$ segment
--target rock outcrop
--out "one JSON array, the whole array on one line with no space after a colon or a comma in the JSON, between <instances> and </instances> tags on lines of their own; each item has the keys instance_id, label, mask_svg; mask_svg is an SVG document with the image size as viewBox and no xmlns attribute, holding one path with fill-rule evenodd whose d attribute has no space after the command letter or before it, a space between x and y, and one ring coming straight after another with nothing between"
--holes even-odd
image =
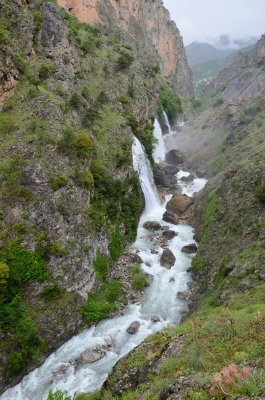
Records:
<instances>
[{"instance_id":1,"label":"rock outcrop","mask_svg":"<svg viewBox=\"0 0 265 400\"><path fill-rule=\"evenodd\" d=\"M179 192L177 192L167 204L166 209L168 209L166 210L175 214L180 214L184 213L187 209L192 203L192 201L188 196L184 195Z\"/></svg>"},{"instance_id":2,"label":"rock outcrop","mask_svg":"<svg viewBox=\"0 0 265 400\"><path fill-rule=\"evenodd\" d=\"M186 55L181 36L174 22L170 20L169 12L165 9L161 0L156 1L128 0L59 0L58 4L78 18L82 22L86 22L94 26L98 26L106 31L111 32L123 42L127 42L133 39L137 44L138 52L145 52L145 58L148 57L151 63L156 59L159 63L161 72L164 76L172 78L176 90L185 95L190 96L193 92L192 75L186 59Z\"/></svg>"}]
</instances>

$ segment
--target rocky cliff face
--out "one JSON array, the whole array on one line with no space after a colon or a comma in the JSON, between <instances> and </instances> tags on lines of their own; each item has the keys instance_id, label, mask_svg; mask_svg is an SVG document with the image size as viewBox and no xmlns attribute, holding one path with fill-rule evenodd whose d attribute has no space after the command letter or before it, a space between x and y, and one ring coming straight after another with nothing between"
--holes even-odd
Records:
<instances>
[{"instance_id":1,"label":"rocky cliff face","mask_svg":"<svg viewBox=\"0 0 265 400\"><path fill-rule=\"evenodd\" d=\"M171 77L176 90L189 97L193 92L192 75L186 59L185 51L180 34L174 22L170 20L169 12L164 8L161 0L157 1L125 0L84 0L59 0L58 4L70 12L82 22L87 22L94 26L99 26L112 32L126 40L132 38L137 43L138 49L148 59L158 60L162 74L167 77Z\"/></svg>"},{"instance_id":2,"label":"rocky cliff face","mask_svg":"<svg viewBox=\"0 0 265 400\"><path fill-rule=\"evenodd\" d=\"M232 63L220 72L216 78L205 88L204 95L215 94L223 97L227 102L236 98L242 98L260 96L264 96L265 92L265 73L264 69L265 63L265 35L263 35L253 50L247 53L241 53L237 54Z\"/></svg>"}]
</instances>

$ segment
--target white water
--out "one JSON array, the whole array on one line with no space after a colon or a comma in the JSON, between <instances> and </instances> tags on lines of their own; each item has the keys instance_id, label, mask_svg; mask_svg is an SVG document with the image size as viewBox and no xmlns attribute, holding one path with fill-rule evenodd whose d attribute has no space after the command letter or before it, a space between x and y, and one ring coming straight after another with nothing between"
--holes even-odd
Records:
<instances>
[{"instance_id":1,"label":"white water","mask_svg":"<svg viewBox=\"0 0 265 400\"><path fill-rule=\"evenodd\" d=\"M157 119L156 118L154 126L154 130L153 135L158 141L155 147L153 154L154 161L157 163L161 162L165 160L165 154L166 152L165 145L161 128L159 123Z\"/></svg>"},{"instance_id":2,"label":"white water","mask_svg":"<svg viewBox=\"0 0 265 400\"><path fill-rule=\"evenodd\" d=\"M182 189L182 193L185 194L190 197L194 194L192 193L198 192L203 189L207 182L207 180L203 178L197 178L195 179L191 182L183 182L181 181L181 177L188 176L191 174L189 172L185 172L181 170L176 174L177 180L178 178L178 183L181 187Z\"/></svg>"},{"instance_id":3,"label":"white water","mask_svg":"<svg viewBox=\"0 0 265 400\"><path fill-rule=\"evenodd\" d=\"M101 321L96 327L88 329L72 338L47 358L44 364L28 375L23 378L22 382L6 392L1 396L1 400L36 400L45 399L50 388L55 389L68 390L70 395L74 395L75 391L88 392L100 387L107 377L114 364L123 356L140 343L149 335L169 325L179 324L182 311L186 309L186 303L176 297L176 292L187 289L187 284L191 279L190 274L186 270L190 267L192 256L181 252L181 248L193 241L193 234L192 227L185 225L173 225L166 223L169 228L178 232L178 236L168 242L168 247L175 254L176 262L170 270L161 267L159 261L163 250L147 238L152 234L143 228L143 223L148 220L155 220L165 225L162 220L162 216L165 210L165 204L161 205L153 180L152 172L143 148L136 138L132 148L134 169L138 172L146 203L146 207L140 220L136 242L132 247L139 250L139 254L143 261L152 263L150 268L142 263L142 269L155 277L146 292L146 300L144 304L133 304L127 307L125 315ZM108 343L112 344L112 350L102 359L92 364L85 364L77 366L71 360L77 359L84 350ZM130 335L125 331L129 325L136 320L140 322L140 327L136 335ZM151 315L157 315L161 318L159 323L151 323ZM197 186L189 185L189 194L197 190ZM54 372L58 371L61 367L65 367L65 372L58 373L55 377ZM158 254L152 254L150 249L155 249ZM171 277L174 277L174 281L169 282ZM166 196L168 201L170 196Z\"/></svg>"}]
</instances>

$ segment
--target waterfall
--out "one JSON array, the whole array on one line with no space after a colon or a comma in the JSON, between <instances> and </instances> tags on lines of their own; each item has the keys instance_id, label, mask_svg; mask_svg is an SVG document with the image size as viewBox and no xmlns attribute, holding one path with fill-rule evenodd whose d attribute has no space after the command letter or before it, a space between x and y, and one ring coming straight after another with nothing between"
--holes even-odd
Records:
<instances>
[{"instance_id":1,"label":"waterfall","mask_svg":"<svg viewBox=\"0 0 265 400\"><path fill-rule=\"evenodd\" d=\"M166 152L164 140L161 128L159 123L157 119L155 120L153 136L158 140L158 143L157 143L153 152L153 157L155 162L157 163L161 162L165 160L165 156Z\"/></svg>"},{"instance_id":2,"label":"waterfall","mask_svg":"<svg viewBox=\"0 0 265 400\"><path fill-rule=\"evenodd\" d=\"M165 120L165 122L168 128L169 132L168 133L172 132L171 131L171 129L168 117L165 111L163 113Z\"/></svg>"},{"instance_id":3,"label":"waterfall","mask_svg":"<svg viewBox=\"0 0 265 400\"><path fill-rule=\"evenodd\" d=\"M143 146L135 136L134 138L132 147L133 161L133 165L134 169L138 174L142 190L144 194L145 202L145 212L150 213L154 209L161 206L161 204L154 181L151 167Z\"/></svg>"}]
</instances>

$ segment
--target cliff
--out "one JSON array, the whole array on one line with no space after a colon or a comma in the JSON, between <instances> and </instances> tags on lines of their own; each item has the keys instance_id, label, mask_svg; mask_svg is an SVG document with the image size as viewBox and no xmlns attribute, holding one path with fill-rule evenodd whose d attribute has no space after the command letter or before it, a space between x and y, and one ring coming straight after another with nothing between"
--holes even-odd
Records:
<instances>
[{"instance_id":1,"label":"cliff","mask_svg":"<svg viewBox=\"0 0 265 400\"><path fill-rule=\"evenodd\" d=\"M120 0L121 1L113 0L59 0L58 4L62 7L70 12L82 22L86 22L94 26L98 26L114 34L122 41L132 39L137 45L138 50L146 59L157 60L159 63L162 75L170 77L175 89L185 96L191 96L193 92L192 74L188 65L182 39L178 30L174 22L170 20L169 12L164 7L162 1Z\"/></svg>"},{"instance_id":2,"label":"cliff","mask_svg":"<svg viewBox=\"0 0 265 400\"><path fill-rule=\"evenodd\" d=\"M265 73L264 69L265 63L265 35L263 35L256 45L254 49L246 53L238 53L232 62L217 75L209 85L204 88L203 95L206 96L210 95L213 97L218 96L222 96L225 101L230 101L236 98L249 98L257 96L264 96L265 92Z\"/></svg>"}]
</instances>

